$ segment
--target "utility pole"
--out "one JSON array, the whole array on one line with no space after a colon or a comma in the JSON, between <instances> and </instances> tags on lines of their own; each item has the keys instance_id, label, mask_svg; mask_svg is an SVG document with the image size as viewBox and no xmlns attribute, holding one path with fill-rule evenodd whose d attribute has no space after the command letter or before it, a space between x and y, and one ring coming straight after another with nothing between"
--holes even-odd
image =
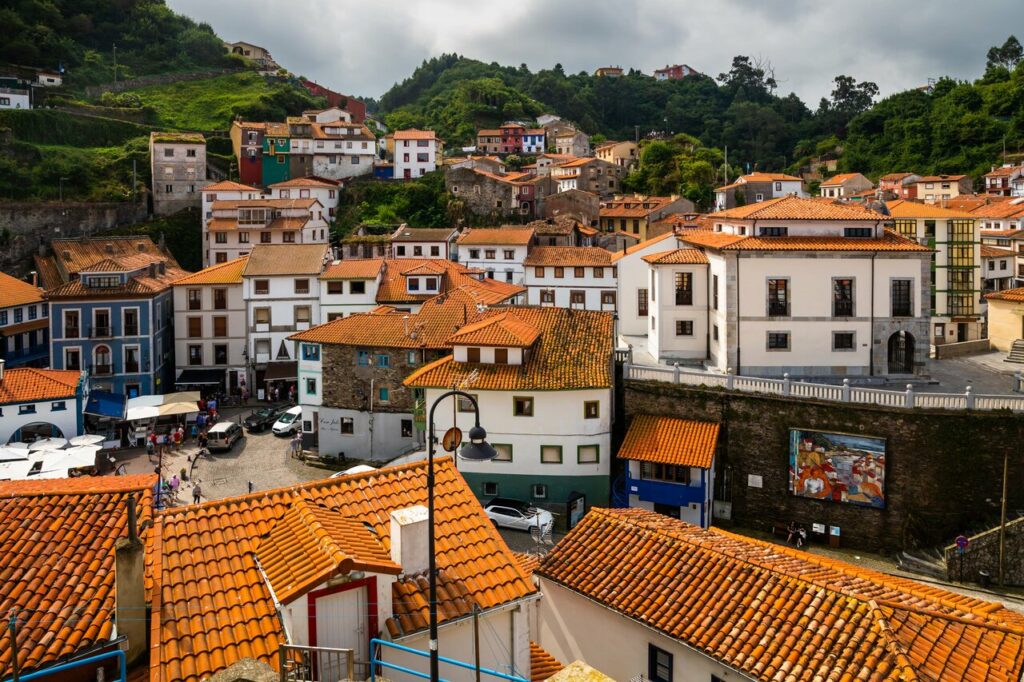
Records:
<instances>
[{"instance_id":1,"label":"utility pole","mask_svg":"<svg viewBox=\"0 0 1024 682\"><path fill-rule=\"evenodd\" d=\"M475 677L475 682L481 682L481 675L479 637L479 606L474 603L473 610L474 661Z\"/></svg>"},{"instance_id":2,"label":"utility pole","mask_svg":"<svg viewBox=\"0 0 1024 682\"><path fill-rule=\"evenodd\" d=\"M133 168L132 172L133 174L132 187L132 198L134 203L136 198L137 178L137 160L133 158L132 163Z\"/></svg>"},{"instance_id":3,"label":"utility pole","mask_svg":"<svg viewBox=\"0 0 1024 682\"><path fill-rule=\"evenodd\" d=\"M60 203L63 203L63 182L69 178L61 176L59 179L59 199Z\"/></svg>"},{"instance_id":4,"label":"utility pole","mask_svg":"<svg viewBox=\"0 0 1024 682\"><path fill-rule=\"evenodd\" d=\"M1001 512L1001 516L999 532L998 575L998 583L1000 587L1004 586L1005 562L1005 536L1007 497L1008 461L1009 461L1008 450L1004 450L1004 461L1002 485Z\"/></svg>"},{"instance_id":5,"label":"utility pole","mask_svg":"<svg viewBox=\"0 0 1024 682\"><path fill-rule=\"evenodd\" d=\"M8 624L12 649L11 670L11 682L18 682L20 674L19 661L20 651L17 636L17 620L16 609L11 608Z\"/></svg>"},{"instance_id":6,"label":"utility pole","mask_svg":"<svg viewBox=\"0 0 1024 682\"><path fill-rule=\"evenodd\" d=\"M116 42L113 45L113 61L114 79L114 83L117 84L117 70L116 47Z\"/></svg>"}]
</instances>

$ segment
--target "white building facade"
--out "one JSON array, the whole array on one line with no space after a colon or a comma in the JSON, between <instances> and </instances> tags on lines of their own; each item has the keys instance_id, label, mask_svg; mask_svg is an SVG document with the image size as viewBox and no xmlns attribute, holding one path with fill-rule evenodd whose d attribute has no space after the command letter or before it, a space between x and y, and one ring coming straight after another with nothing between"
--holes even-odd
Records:
<instances>
[{"instance_id":1,"label":"white building facade","mask_svg":"<svg viewBox=\"0 0 1024 682\"><path fill-rule=\"evenodd\" d=\"M439 155L439 142L433 130L410 129L394 131L394 180L418 178L437 169L437 162Z\"/></svg>"},{"instance_id":2,"label":"white building facade","mask_svg":"<svg viewBox=\"0 0 1024 682\"><path fill-rule=\"evenodd\" d=\"M534 247L524 262L525 271L524 284L527 288L527 303L531 305L613 312L617 309L617 270L610 252L597 247Z\"/></svg>"},{"instance_id":3,"label":"white building facade","mask_svg":"<svg viewBox=\"0 0 1024 682\"><path fill-rule=\"evenodd\" d=\"M323 205L316 198L253 199L214 201L209 204L210 218L203 222L203 266L226 262L249 254L255 245L327 244L329 240L329 227Z\"/></svg>"},{"instance_id":4,"label":"white building facade","mask_svg":"<svg viewBox=\"0 0 1024 682\"><path fill-rule=\"evenodd\" d=\"M516 284L522 284L525 276L524 264L534 237L534 229L526 227L508 227L499 229L474 228L464 231L457 240L459 262L469 268L483 270L488 278Z\"/></svg>"}]
</instances>

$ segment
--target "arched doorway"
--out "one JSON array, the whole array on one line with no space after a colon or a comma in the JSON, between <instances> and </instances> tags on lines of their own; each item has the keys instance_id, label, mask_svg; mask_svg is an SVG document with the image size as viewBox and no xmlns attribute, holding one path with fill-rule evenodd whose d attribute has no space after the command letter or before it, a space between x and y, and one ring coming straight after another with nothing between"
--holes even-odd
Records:
<instances>
[{"instance_id":1,"label":"arched doorway","mask_svg":"<svg viewBox=\"0 0 1024 682\"><path fill-rule=\"evenodd\" d=\"M892 334L888 341L888 374L914 374L914 362L915 340L911 333L902 330Z\"/></svg>"},{"instance_id":2,"label":"arched doorway","mask_svg":"<svg viewBox=\"0 0 1024 682\"><path fill-rule=\"evenodd\" d=\"M39 440L52 437L64 437L62 430L57 426L48 422L32 422L21 427L12 433L9 443L26 442L30 443Z\"/></svg>"}]
</instances>

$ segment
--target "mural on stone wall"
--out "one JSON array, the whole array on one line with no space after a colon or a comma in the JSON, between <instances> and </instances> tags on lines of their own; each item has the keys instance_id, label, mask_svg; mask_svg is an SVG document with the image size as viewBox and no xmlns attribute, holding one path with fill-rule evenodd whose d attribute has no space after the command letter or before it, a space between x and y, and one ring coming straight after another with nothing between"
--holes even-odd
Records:
<instances>
[{"instance_id":1,"label":"mural on stone wall","mask_svg":"<svg viewBox=\"0 0 1024 682\"><path fill-rule=\"evenodd\" d=\"M885 507L884 484L886 439L790 428L790 456L789 471L791 492L796 496L847 503L881 509Z\"/></svg>"}]
</instances>

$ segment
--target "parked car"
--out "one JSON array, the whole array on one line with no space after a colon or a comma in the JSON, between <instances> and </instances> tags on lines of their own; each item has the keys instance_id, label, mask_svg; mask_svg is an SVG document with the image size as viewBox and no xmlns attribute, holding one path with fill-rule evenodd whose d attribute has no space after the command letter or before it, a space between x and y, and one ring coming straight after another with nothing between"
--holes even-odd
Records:
<instances>
[{"instance_id":1,"label":"parked car","mask_svg":"<svg viewBox=\"0 0 1024 682\"><path fill-rule=\"evenodd\" d=\"M272 427L273 434L279 436L292 435L298 430L301 424L300 418L302 413L302 406L295 406L282 413Z\"/></svg>"},{"instance_id":2,"label":"parked car","mask_svg":"<svg viewBox=\"0 0 1024 682\"><path fill-rule=\"evenodd\" d=\"M250 432L261 432L273 426L285 410L285 406L278 406L274 405L256 410L244 419L243 423L245 428Z\"/></svg>"},{"instance_id":3,"label":"parked car","mask_svg":"<svg viewBox=\"0 0 1024 682\"><path fill-rule=\"evenodd\" d=\"M511 528L526 531L531 531L536 528L543 532L551 528L553 521L553 516L549 511L533 507L524 502L507 498L494 498L485 504L485 511L494 524L498 527Z\"/></svg>"},{"instance_id":4,"label":"parked car","mask_svg":"<svg viewBox=\"0 0 1024 682\"><path fill-rule=\"evenodd\" d=\"M234 422L228 421L223 421L216 424L207 431L207 435L208 439L207 448L210 452L217 450L230 450L238 440L244 436L241 426Z\"/></svg>"},{"instance_id":5,"label":"parked car","mask_svg":"<svg viewBox=\"0 0 1024 682\"><path fill-rule=\"evenodd\" d=\"M329 477L334 478L362 473L377 471L374 467L363 465L357 465L345 470L336 472Z\"/></svg>"}]
</instances>

